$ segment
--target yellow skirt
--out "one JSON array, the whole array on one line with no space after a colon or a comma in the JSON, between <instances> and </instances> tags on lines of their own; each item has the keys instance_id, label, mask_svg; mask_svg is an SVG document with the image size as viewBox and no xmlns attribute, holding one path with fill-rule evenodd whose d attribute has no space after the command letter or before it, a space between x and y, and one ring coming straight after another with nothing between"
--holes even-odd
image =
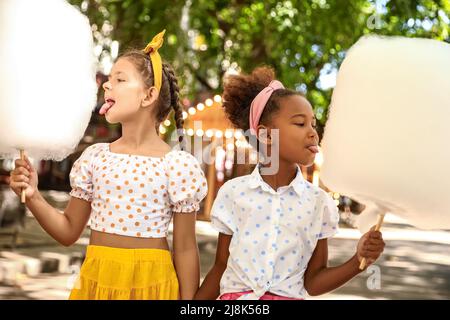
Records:
<instances>
[{"instance_id":1,"label":"yellow skirt","mask_svg":"<svg viewBox=\"0 0 450 320\"><path fill-rule=\"evenodd\" d=\"M171 256L170 251L159 249L125 249L88 245L86 253L86 257L69 298L71 300L175 300L179 298L179 284Z\"/></svg>"}]
</instances>

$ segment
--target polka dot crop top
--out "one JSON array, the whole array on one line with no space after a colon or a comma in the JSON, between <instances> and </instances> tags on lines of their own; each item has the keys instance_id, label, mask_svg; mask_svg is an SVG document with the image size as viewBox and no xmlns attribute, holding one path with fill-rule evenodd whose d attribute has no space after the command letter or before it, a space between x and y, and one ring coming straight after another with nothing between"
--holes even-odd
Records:
<instances>
[{"instance_id":1,"label":"polka dot crop top","mask_svg":"<svg viewBox=\"0 0 450 320\"><path fill-rule=\"evenodd\" d=\"M196 158L189 153L173 149L162 157L153 157L115 153L110 151L109 143L97 143L86 148L82 154L75 162L70 173L71 196L91 202L90 228L97 231L128 236L149 238L154 237L158 238L166 236L171 218L173 213L186 213L199 211L200 203L207 194L207 185L205 177Z\"/></svg>"}]
</instances>

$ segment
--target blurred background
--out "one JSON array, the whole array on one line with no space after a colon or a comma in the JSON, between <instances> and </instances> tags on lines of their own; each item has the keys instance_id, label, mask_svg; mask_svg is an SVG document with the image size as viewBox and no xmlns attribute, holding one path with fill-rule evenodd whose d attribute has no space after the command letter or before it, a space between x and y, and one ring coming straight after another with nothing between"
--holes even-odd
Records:
<instances>
[{"instance_id":1,"label":"blurred background","mask_svg":"<svg viewBox=\"0 0 450 320\"><path fill-rule=\"evenodd\" d=\"M349 1L328 0L252 1L241 0L223 1L193 0L180 1L126 0L73 0L68 1L87 16L92 27L97 65L98 102L93 108L91 120L82 140L72 155L60 162L34 159L39 175L39 189L50 203L63 211L69 199L69 173L73 163L88 145L100 142L112 142L121 136L121 125L110 125L98 111L103 102L102 84L106 81L114 60L124 51L131 48L142 48L158 32L166 28L165 44L160 51L162 57L173 65L179 78L185 122L185 137L191 140L200 139L203 152L213 154L214 162L202 165L208 180L209 192L198 216L197 228L203 279L214 261L217 233L209 227L210 208L220 186L229 179L252 172L257 156L240 131L234 130L227 120L221 107L222 82L227 75L250 71L261 64L274 67L278 79L288 87L304 93L313 106L321 137L327 118L328 108L338 69L348 49L363 35L372 34L430 38L450 42L450 0L390 1L353 0ZM7 178L13 167L12 161L0 160L0 299L66 299L83 259L89 233L88 227L78 243L69 248L63 247L47 236L27 210L7 185ZM426 231L417 229L389 213L382 231L387 244L385 252L376 265L341 288L317 299L450 299L450 234L448 230ZM330 242L330 265L342 263L353 255L360 233L354 227L355 219L364 206L345 196L326 189L320 182L321 153L317 155L315 165L301 170L306 179L330 192L341 212L340 231ZM158 127L162 138L173 145L170 137L175 128L172 114ZM245 154L246 163L237 163L237 153Z\"/></svg>"}]
</instances>

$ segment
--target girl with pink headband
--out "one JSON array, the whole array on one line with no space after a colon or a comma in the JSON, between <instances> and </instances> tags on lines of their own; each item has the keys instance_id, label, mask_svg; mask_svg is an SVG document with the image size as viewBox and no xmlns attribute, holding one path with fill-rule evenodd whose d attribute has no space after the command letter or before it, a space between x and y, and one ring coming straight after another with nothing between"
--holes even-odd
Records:
<instances>
[{"instance_id":1,"label":"girl with pink headband","mask_svg":"<svg viewBox=\"0 0 450 320\"><path fill-rule=\"evenodd\" d=\"M284 299L305 299L308 295L320 295L338 288L361 272L359 268L361 259L366 258L370 266L383 252L384 244L381 233L372 230L362 236L357 245L354 255L344 264L334 267L327 267L328 248L327 240L338 232L339 214L333 199L323 190L304 179L299 166L311 166L318 151L319 140L313 108L306 98L297 92L287 89L275 79L273 69L264 67L255 69L249 76L245 74L230 76L224 87L224 108L231 122L237 127L257 137L257 143L265 147L259 149L263 156L278 162L278 170L274 173L264 172L273 163L259 163L251 174L227 181L220 189L213 205L211 218L213 227L219 231L218 243L215 263L197 292L195 299L220 299L224 300L245 299L277 300Z\"/></svg>"}]
</instances>

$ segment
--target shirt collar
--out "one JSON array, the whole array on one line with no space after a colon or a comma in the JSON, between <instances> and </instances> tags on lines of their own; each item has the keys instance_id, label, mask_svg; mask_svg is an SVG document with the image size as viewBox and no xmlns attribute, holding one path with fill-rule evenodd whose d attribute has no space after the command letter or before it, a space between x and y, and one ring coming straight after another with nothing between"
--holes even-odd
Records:
<instances>
[{"instance_id":1,"label":"shirt collar","mask_svg":"<svg viewBox=\"0 0 450 320\"><path fill-rule=\"evenodd\" d=\"M261 164L257 164L250 176L249 187L253 189L260 187L265 191L273 193L277 192L263 180L260 174L260 170ZM301 195L304 189L306 184L303 175L299 166L297 164L297 169L296 176L291 182L287 188L293 188L298 195Z\"/></svg>"}]
</instances>

